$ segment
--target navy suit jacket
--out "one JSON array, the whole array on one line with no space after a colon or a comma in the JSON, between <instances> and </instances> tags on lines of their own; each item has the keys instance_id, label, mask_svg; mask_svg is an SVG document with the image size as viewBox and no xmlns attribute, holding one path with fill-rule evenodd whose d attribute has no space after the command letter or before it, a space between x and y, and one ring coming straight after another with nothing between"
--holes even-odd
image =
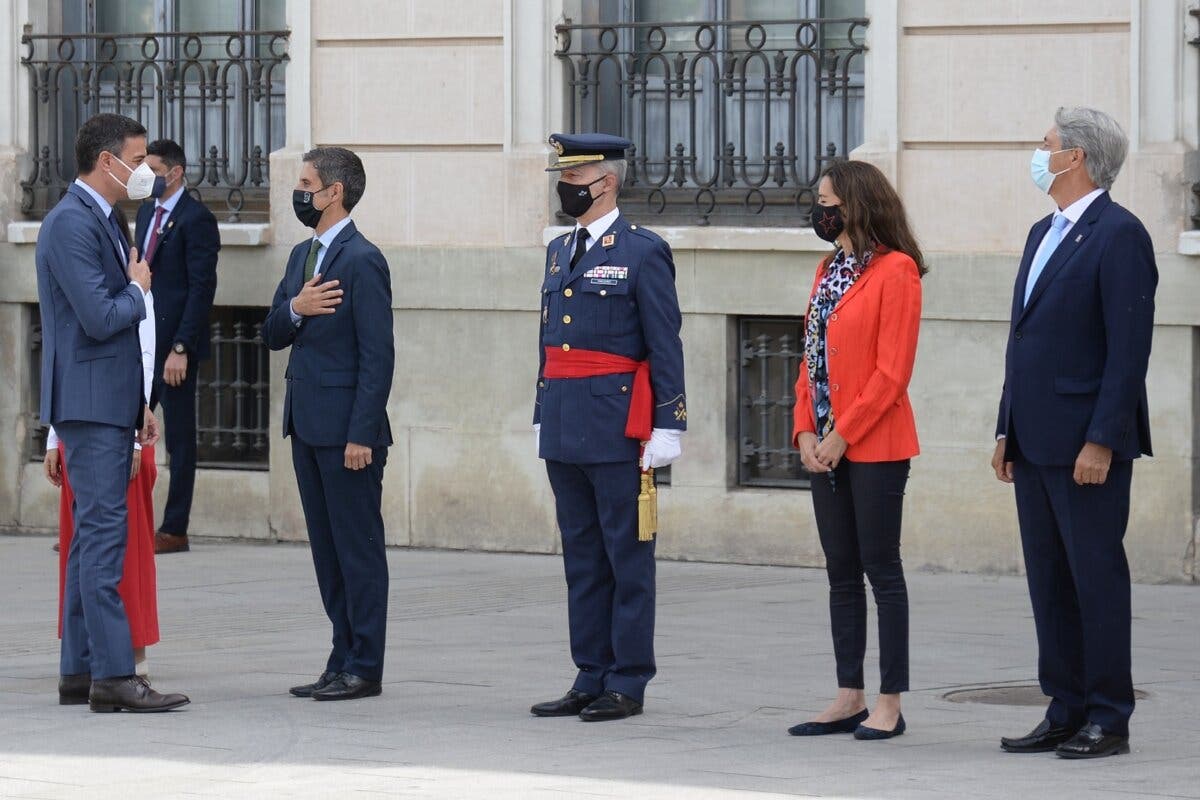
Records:
<instances>
[{"instance_id":1,"label":"navy suit jacket","mask_svg":"<svg viewBox=\"0 0 1200 800\"><path fill-rule=\"evenodd\" d=\"M1104 193L1096 198L1060 243L1037 280L1027 305L1024 301L1027 276L1035 253L1053 218L1047 217L1035 224L1029 233L1014 292L1003 389L995 433L1008 436L1007 460L1013 460L1018 452L1032 463L1044 466L1071 466L1086 442L1111 448L1114 459L1129 459L1152 454L1145 380L1151 348L1157 271L1150 236L1139 220Z\"/></svg>"},{"instance_id":2,"label":"navy suit jacket","mask_svg":"<svg viewBox=\"0 0 1200 800\"><path fill-rule=\"evenodd\" d=\"M35 256L42 330L40 419L47 425L68 421L101 423L122 427L135 427L144 404L141 349L136 326L145 316L145 304L141 289L129 281L117 233L93 198L74 183L43 221L38 237Z\"/></svg>"},{"instance_id":3,"label":"navy suit jacket","mask_svg":"<svg viewBox=\"0 0 1200 800\"><path fill-rule=\"evenodd\" d=\"M156 375L161 376L161 365L176 342L182 343L193 361L208 359L210 352L209 318L217 285L216 267L220 241L216 219L209 209L189 195L185 189L167 220L151 262L156 320ZM135 244L143 255L147 234L155 215L155 201L147 201L139 207L136 220Z\"/></svg>"},{"instance_id":4,"label":"navy suit jacket","mask_svg":"<svg viewBox=\"0 0 1200 800\"><path fill-rule=\"evenodd\" d=\"M304 264L313 240L304 240L293 249L264 326L264 338L272 351L292 347L285 376L287 385L284 407L284 436L295 435L313 447L344 447L348 442L370 447L389 446L393 442L386 408L394 371L393 317L389 268L383 254L350 223L339 233L321 261L322 282L336 279L344 293L334 314L305 318L299 328L292 323L289 302L299 293L304 281Z\"/></svg>"},{"instance_id":5,"label":"navy suit jacket","mask_svg":"<svg viewBox=\"0 0 1200 800\"><path fill-rule=\"evenodd\" d=\"M580 348L618 355L640 361L649 359L654 400L653 428L686 429L687 412L684 382L684 363L680 332L682 320L675 283L675 267L669 245L659 235L619 217L571 270L573 233L558 237L548 245L541 299L540 360L533 422L540 425L539 454L543 459L579 464L636 461L641 443L624 435L633 387L633 373L562 379L544 378L545 348Z\"/></svg>"}]
</instances>

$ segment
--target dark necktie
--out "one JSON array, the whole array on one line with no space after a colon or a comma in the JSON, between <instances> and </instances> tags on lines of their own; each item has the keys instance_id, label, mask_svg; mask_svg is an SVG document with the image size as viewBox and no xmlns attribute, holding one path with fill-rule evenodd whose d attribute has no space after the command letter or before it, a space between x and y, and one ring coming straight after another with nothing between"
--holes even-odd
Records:
<instances>
[{"instance_id":1,"label":"dark necktie","mask_svg":"<svg viewBox=\"0 0 1200 800\"><path fill-rule=\"evenodd\" d=\"M122 231L122 227L116 216L116 212L112 211L108 218L113 231L116 235L119 251L122 257L122 268L126 268L126 263L128 259L128 251L127 232Z\"/></svg>"},{"instance_id":2,"label":"dark necktie","mask_svg":"<svg viewBox=\"0 0 1200 800\"><path fill-rule=\"evenodd\" d=\"M572 271L586 252L586 243L589 237L589 233L587 228L581 228L577 234L574 251L570 263Z\"/></svg>"},{"instance_id":3,"label":"dark necktie","mask_svg":"<svg viewBox=\"0 0 1200 800\"><path fill-rule=\"evenodd\" d=\"M319 253L323 246L319 239L314 239L305 263L304 272L304 279L306 283L314 277L317 259Z\"/></svg>"},{"instance_id":4,"label":"dark necktie","mask_svg":"<svg viewBox=\"0 0 1200 800\"><path fill-rule=\"evenodd\" d=\"M157 206L150 237L146 246L145 259L148 263L151 262L158 246L163 216L165 209L163 206Z\"/></svg>"}]
</instances>

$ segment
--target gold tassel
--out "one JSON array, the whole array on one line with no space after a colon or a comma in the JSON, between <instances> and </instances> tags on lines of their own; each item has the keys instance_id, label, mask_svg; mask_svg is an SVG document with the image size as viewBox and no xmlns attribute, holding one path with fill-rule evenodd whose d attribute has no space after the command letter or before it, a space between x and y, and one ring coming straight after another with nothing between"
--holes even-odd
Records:
<instances>
[{"instance_id":1,"label":"gold tassel","mask_svg":"<svg viewBox=\"0 0 1200 800\"><path fill-rule=\"evenodd\" d=\"M657 493L653 481L653 470L641 474L641 487L638 499L639 524L638 529L638 540L644 542L653 541L656 531L657 523L656 519L657 515Z\"/></svg>"}]
</instances>

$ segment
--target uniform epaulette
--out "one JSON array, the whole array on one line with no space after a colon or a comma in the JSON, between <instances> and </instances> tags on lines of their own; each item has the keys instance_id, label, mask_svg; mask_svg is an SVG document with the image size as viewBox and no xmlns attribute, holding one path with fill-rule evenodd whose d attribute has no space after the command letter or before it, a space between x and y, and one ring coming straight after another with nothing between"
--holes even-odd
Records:
<instances>
[{"instance_id":1,"label":"uniform epaulette","mask_svg":"<svg viewBox=\"0 0 1200 800\"><path fill-rule=\"evenodd\" d=\"M628 229L631 233L639 235L648 240L655 243L661 242L665 241L660 236L649 229L639 225L631 224Z\"/></svg>"}]
</instances>

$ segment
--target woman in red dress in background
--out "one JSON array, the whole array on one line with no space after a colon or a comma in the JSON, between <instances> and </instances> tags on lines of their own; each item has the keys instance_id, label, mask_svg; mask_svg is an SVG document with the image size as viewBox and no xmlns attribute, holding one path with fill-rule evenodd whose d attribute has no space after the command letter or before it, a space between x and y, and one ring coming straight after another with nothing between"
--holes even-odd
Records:
<instances>
[{"instance_id":1,"label":"woman in red dress in background","mask_svg":"<svg viewBox=\"0 0 1200 800\"><path fill-rule=\"evenodd\" d=\"M129 530L123 576L118 588L129 622L137 674L145 676L148 671L144 648L159 642L154 549L154 515L152 494L157 475L154 446L141 447L131 440L131 447L139 448L134 454L127 497ZM61 489L59 520L59 595L58 636L62 635L62 605L66 568L74 531L74 495L70 485L64 449L52 427L47 440L45 472L51 483ZM139 326L144 378L144 394L148 404L152 386L156 343L153 298L149 292L146 297L146 316Z\"/></svg>"}]
</instances>

